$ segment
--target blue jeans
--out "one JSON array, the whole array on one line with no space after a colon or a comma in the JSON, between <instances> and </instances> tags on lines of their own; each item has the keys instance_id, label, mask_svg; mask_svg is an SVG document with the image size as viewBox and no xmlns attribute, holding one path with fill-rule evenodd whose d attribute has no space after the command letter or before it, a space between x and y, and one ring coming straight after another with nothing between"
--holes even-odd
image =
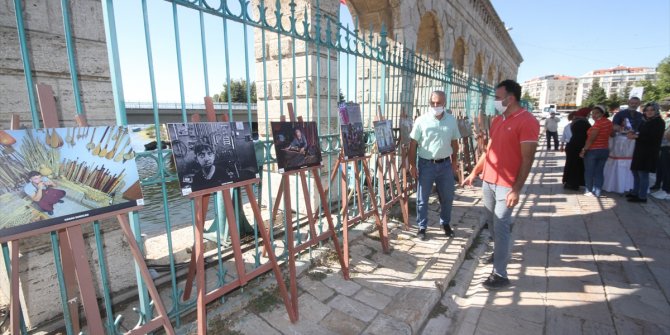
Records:
<instances>
[{"instance_id":1,"label":"blue jeans","mask_svg":"<svg viewBox=\"0 0 670 335\"><path fill-rule=\"evenodd\" d=\"M634 179L634 185L633 189L631 193L641 199L646 199L649 187L649 172L647 171L634 170L632 171Z\"/></svg>"},{"instance_id":2,"label":"blue jeans","mask_svg":"<svg viewBox=\"0 0 670 335\"><path fill-rule=\"evenodd\" d=\"M434 182L436 186L440 200L441 209L440 212L440 225L449 225L451 217L451 213L455 190L454 179L451 162L448 159L440 163L432 163L431 161L419 158L418 165L418 173L417 216L417 224L420 229L426 229L428 224L427 214L429 198Z\"/></svg>"},{"instance_id":3,"label":"blue jeans","mask_svg":"<svg viewBox=\"0 0 670 335\"><path fill-rule=\"evenodd\" d=\"M609 149L593 149L587 151L584 157L585 177L585 184L586 190L591 192L597 196L600 196L604 179L604 167L609 155Z\"/></svg>"},{"instance_id":4,"label":"blue jeans","mask_svg":"<svg viewBox=\"0 0 670 335\"><path fill-rule=\"evenodd\" d=\"M511 188L485 182L484 181L482 186L483 196L483 202L487 212L487 218L493 218L493 224L489 224L489 229L492 235L494 242L494 273L500 276L507 278L507 266L510 256L512 244L512 239L511 235L513 226L512 217L513 208L508 208L506 202L507 195Z\"/></svg>"}]
</instances>

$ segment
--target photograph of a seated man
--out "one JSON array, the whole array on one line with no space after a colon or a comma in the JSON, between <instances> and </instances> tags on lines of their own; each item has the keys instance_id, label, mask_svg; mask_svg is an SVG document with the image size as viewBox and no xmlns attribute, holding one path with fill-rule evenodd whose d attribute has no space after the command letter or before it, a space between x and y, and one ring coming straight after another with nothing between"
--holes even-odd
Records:
<instances>
[{"instance_id":1,"label":"photograph of a seated man","mask_svg":"<svg viewBox=\"0 0 670 335\"><path fill-rule=\"evenodd\" d=\"M192 191L196 191L214 187L222 184L228 179L224 168L221 167L214 164L216 156L211 146L207 143L200 142L195 144L193 150L199 167L193 177L193 180L191 186Z\"/></svg>"},{"instance_id":2,"label":"photograph of a seated man","mask_svg":"<svg viewBox=\"0 0 670 335\"><path fill-rule=\"evenodd\" d=\"M24 192L37 204L40 209L49 215L53 215L54 205L58 203L63 203L62 198L66 195L65 191L56 188L56 183L36 171L30 171L28 174L28 181L24 187Z\"/></svg>"},{"instance_id":3,"label":"photograph of a seated man","mask_svg":"<svg viewBox=\"0 0 670 335\"><path fill-rule=\"evenodd\" d=\"M307 142L300 129L295 129L294 132L294 137L293 141L289 144L288 150L296 151L306 155L307 153L306 148L307 150Z\"/></svg>"}]
</instances>

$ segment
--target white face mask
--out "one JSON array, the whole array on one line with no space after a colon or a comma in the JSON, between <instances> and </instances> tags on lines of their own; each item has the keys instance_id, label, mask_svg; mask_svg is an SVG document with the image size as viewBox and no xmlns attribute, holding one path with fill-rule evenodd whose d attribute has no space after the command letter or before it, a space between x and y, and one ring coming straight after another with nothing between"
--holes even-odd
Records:
<instances>
[{"instance_id":1,"label":"white face mask","mask_svg":"<svg viewBox=\"0 0 670 335\"><path fill-rule=\"evenodd\" d=\"M494 101L495 110L502 114L503 113L505 112L508 106L503 106L503 102L507 99L507 97L502 100L498 101L499 100Z\"/></svg>"},{"instance_id":2,"label":"white face mask","mask_svg":"<svg viewBox=\"0 0 670 335\"><path fill-rule=\"evenodd\" d=\"M434 116L438 116L442 114L444 111L444 107L440 106L435 106L437 107L431 107L431 110Z\"/></svg>"}]
</instances>

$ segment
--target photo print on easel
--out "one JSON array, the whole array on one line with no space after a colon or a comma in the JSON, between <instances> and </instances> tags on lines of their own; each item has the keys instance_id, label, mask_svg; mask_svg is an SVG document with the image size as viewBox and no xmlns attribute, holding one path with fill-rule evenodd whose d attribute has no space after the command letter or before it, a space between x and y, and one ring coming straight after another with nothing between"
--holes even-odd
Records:
<instances>
[{"instance_id":1,"label":"photo print on easel","mask_svg":"<svg viewBox=\"0 0 670 335\"><path fill-rule=\"evenodd\" d=\"M96 127L56 128L12 130L0 130L0 203L2 204L0 220L0 239L9 236L26 233L36 229L52 226L57 230L57 225L71 221L107 213L144 204L135 158L125 159L121 147L129 141L128 128L124 126Z\"/></svg>"},{"instance_id":2,"label":"photo print on easel","mask_svg":"<svg viewBox=\"0 0 670 335\"><path fill-rule=\"evenodd\" d=\"M259 177L251 130L249 124L244 122L203 122L201 123L171 123L167 125L168 133L182 193L182 195L187 195L193 192L215 188L226 184L239 182Z\"/></svg>"},{"instance_id":3,"label":"photo print on easel","mask_svg":"<svg viewBox=\"0 0 670 335\"><path fill-rule=\"evenodd\" d=\"M315 166L320 166L322 160L321 151L316 124L316 122L271 122L272 133L277 160L278 167L278 171L282 173L303 168Z\"/></svg>"},{"instance_id":4,"label":"photo print on easel","mask_svg":"<svg viewBox=\"0 0 670 335\"><path fill-rule=\"evenodd\" d=\"M392 124L391 120L383 120L379 121L374 121L375 135L379 153L382 154L390 153L395 151L395 143L392 134Z\"/></svg>"},{"instance_id":5,"label":"photo print on easel","mask_svg":"<svg viewBox=\"0 0 670 335\"><path fill-rule=\"evenodd\" d=\"M360 105L355 103L342 103L339 107L340 122L342 147L344 152L345 159L365 156L365 149L364 130L361 116Z\"/></svg>"}]
</instances>

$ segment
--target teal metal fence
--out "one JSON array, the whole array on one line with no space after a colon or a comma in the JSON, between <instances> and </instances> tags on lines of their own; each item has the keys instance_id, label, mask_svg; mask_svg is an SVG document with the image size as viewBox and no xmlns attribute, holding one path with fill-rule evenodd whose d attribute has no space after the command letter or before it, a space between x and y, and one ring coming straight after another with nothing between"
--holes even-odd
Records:
<instances>
[{"instance_id":1,"label":"teal metal fence","mask_svg":"<svg viewBox=\"0 0 670 335\"><path fill-rule=\"evenodd\" d=\"M256 189L266 212L273 208L273 180L277 179L269 122L276 118L276 108L283 116L287 101L303 108L298 111L307 121L317 121L325 164L324 175L330 175L340 149L337 107L340 90L348 95L344 99L361 104L369 151L374 143L371 121L378 112L398 127L403 111L411 118L427 110L430 92L437 89L447 92L448 107L458 117L476 120L494 115L492 86L453 68L451 64L429 58L390 38L384 26L364 31L356 24L352 27L341 24L336 16L321 12L319 2L308 10L292 1L288 3L260 1L257 7L245 1L170 0L143 0L133 5L132 10L122 1L103 0L102 5L116 120L117 124L127 124L125 82L139 80L124 72L123 62L141 63L147 74L145 79L156 129L161 126L161 82L156 78L167 72L173 73L175 90L169 102L178 100L184 122L188 121L186 108L193 100L186 99L194 83L189 79L197 71L199 91L204 97L219 94L213 82L226 84L227 96L231 97L231 83L236 75L248 83L256 82L259 113L252 112L251 85L246 85L246 122L260 127L256 153L263 170L264 190ZM130 215L131 226L139 244L143 245L142 235L149 219L159 219L160 228L148 227L165 236L164 256L169 260L159 271L160 289L168 299L164 301L174 324L178 327L195 306L195 298L185 301L181 299L184 289L183 263L176 259L174 241L176 228L194 224L193 203L174 197L176 177L170 163L172 151L159 145L156 150L138 153L137 159L151 161L152 171L143 175L142 183L143 191L152 190L147 203L153 202L159 209L149 214L138 212ZM142 322L151 318L152 306L137 270L137 293L130 303L137 306L135 316L121 315L115 302L119 299L107 288L108 270L99 223L95 222L93 236L97 249L106 331L120 334L130 321ZM223 262L228 251L226 218L221 194L217 194L209 214L211 239L216 244L207 266L215 270L218 288L233 278ZM26 39L20 0L15 0L17 27L34 127L40 127L31 73L31 57ZM69 27L69 8L77 3L61 0L72 86L75 93L77 113L82 113L74 48ZM141 22L141 31L134 32L143 45L139 51L143 58L124 60L124 35L119 34L119 25L133 21ZM279 246L286 241L283 221L267 214L274 245ZM246 242L257 268L263 260L258 241L258 232L252 222L253 230ZM334 213L339 211L342 188L336 183L326 191ZM57 234L51 236L61 293L64 289L57 245ZM244 216L241 192L235 192L237 225ZM73 332L67 308L63 308L61 321L68 335ZM233 101L225 102L221 111L233 117ZM3 257L8 260L8 247L2 245ZM303 221L299 214L293 225L301 226ZM161 144L161 132L156 130L156 141ZM63 306L67 306L65 295L61 294ZM260 46L249 43L252 36ZM119 17L120 4L126 11ZM358 211L354 201L352 211ZM288 256L279 252L280 259ZM163 58L173 59L166 63Z\"/></svg>"}]
</instances>

